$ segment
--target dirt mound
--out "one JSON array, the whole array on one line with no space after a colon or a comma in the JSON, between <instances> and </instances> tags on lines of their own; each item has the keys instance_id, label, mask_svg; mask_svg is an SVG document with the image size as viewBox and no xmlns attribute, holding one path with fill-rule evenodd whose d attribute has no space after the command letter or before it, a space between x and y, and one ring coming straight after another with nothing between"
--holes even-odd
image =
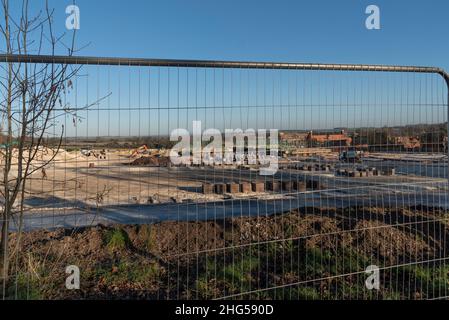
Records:
<instances>
[{"instance_id":1,"label":"dirt mound","mask_svg":"<svg viewBox=\"0 0 449 320\"><path fill-rule=\"evenodd\" d=\"M355 228L361 230L356 233L353 242L353 246L367 255L384 261L389 264L398 263L419 259L429 259L433 257L438 249L425 241L418 232L401 228L393 228L386 225L371 221L361 221ZM437 248L440 248L445 244L440 243Z\"/></svg>"},{"instance_id":2,"label":"dirt mound","mask_svg":"<svg viewBox=\"0 0 449 320\"><path fill-rule=\"evenodd\" d=\"M169 160L170 159L166 157L146 156L140 156L142 157L136 159L130 163L130 165L137 166L158 166L156 167L163 166L168 166Z\"/></svg>"},{"instance_id":3,"label":"dirt mound","mask_svg":"<svg viewBox=\"0 0 449 320\"><path fill-rule=\"evenodd\" d=\"M304 289L311 297L348 298L366 298L363 276L337 277L342 274L363 274L367 265L374 264L388 268L405 264L407 268L394 267L396 273L388 272L384 280L383 290L377 293L378 297L390 298L393 291L395 297L427 297L441 289L428 290L429 286L446 286L449 280L449 270L438 269L434 261L432 269L425 269L424 260L445 258L447 243L449 217L446 212L437 209L409 208L399 209L369 208L327 209L305 208L300 210L271 216L249 217L192 222L164 222L151 225L127 226L99 226L74 230L36 231L22 235L20 255L12 267L12 274L20 275L27 274L26 291L33 285L40 298L137 298L154 299L177 298L211 298L244 291L259 286L263 288L302 282L307 284L294 294L302 298ZM65 290L65 266L76 264L82 271L83 288L76 291ZM17 235L12 234L11 249L16 247ZM337 291L343 286L357 288L357 290ZM267 291L267 298L279 298L278 293L273 296ZM413 290L406 284L413 280ZM310 281L310 279L330 279L334 280ZM351 296L355 292L363 296Z\"/></svg>"}]
</instances>

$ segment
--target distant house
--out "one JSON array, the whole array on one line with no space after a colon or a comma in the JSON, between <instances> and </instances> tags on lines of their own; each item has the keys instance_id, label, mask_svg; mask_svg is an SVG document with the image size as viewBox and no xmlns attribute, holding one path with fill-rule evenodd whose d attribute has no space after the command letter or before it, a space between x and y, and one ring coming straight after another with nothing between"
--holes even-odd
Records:
<instances>
[{"instance_id":1,"label":"distant house","mask_svg":"<svg viewBox=\"0 0 449 320\"><path fill-rule=\"evenodd\" d=\"M296 132L281 132L280 135L280 140L281 144L286 144L297 147L306 147L307 145L307 139L308 133Z\"/></svg>"},{"instance_id":2,"label":"distant house","mask_svg":"<svg viewBox=\"0 0 449 320\"><path fill-rule=\"evenodd\" d=\"M338 133L318 133L316 134L311 131L308 134L306 139L309 147L346 147L352 145L352 138L348 136L344 130L342 130Z\"/></svg>"},{"instance_id":3,"label":"distant house","mask_svg":"<svg viewBox=\"0 0 449 320\"><path fill-rule=\"evenodd\" d=\"M419 137L407 136L397 136L399 137L394 137L392 138L395 149L400 149L409 151L421 149L421 143Z\"/></svg>"}]
</instances>

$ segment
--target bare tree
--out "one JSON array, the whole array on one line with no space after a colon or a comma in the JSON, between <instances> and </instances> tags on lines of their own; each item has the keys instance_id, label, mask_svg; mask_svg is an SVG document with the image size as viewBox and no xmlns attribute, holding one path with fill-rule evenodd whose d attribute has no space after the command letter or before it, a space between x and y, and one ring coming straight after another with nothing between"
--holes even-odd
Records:
<instances>
[{"instance_id":1,"label":"bare tree","mask_svg":"<svg viewBox=\"0 0 449 320\"><path fill-rule=\"evenodd\" d=\"M28 178L35 172L44 168L54 159L60 148L64 130L64 126L59 126L57 118L68 113L73 113L69 106L64 104L61 98L71 86L71 79L79 72L79 67L74 67L67 64L46 63L32 64L25 60L17 62L8 61L1 65L1 89L0 111L1 115L0 128L1 137L3 141L0 156L2 172L0 176L1 214L0 261L0 274L4 296L11 256L19 251L19 245L11 250L9 242L10 226L13 221L17 226L19 238L22 231L22 224L24 209L24 202ZM32 54L40 54L55 55L58 50L65 50L68 57L74 54L75 31L70 35L69 44L64 43L65 35L55 35L53 29L53 10L49 9L47 1L42 10L33 17L29 17L29 0L23 0L18 17L14 17L8 0L1 0L3 12L3 17L0 23L0 34L4 39L5 46L3 54L24 56ZM44 145L46 138L57 131L58 142L52 156L44 161L35 162L37 155Z\"/></svg>"}]
</instances>

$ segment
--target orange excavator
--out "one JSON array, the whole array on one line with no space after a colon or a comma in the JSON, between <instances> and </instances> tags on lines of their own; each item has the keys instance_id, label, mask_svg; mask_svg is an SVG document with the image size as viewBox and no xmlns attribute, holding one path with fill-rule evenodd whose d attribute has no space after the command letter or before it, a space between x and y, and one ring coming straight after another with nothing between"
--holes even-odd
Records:
<instances>
[{"instance_id":1,"label":"orange excavator","mask_svg":"<svg viewBox=\"0 0 449 320\"><path fill-rule=\"evenodd\" d=\"M134 158L139 155L146 154L147 154L149 149L148 149L147 145L143 145L134 150L133 151L130 156L130 158Z\"/></svg>"}]
</instances>

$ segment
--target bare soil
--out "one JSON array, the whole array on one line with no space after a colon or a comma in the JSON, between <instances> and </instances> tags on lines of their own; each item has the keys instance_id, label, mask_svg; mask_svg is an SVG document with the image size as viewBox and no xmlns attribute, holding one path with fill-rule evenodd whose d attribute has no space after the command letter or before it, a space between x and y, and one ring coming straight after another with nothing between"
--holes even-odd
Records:
<instances>
[{"instance_id":1,"label":"bare soil","mask_svg":"<svg viewBox=\"0 0 449 320\"><path fill-rule=\"evenodd\" d=\"M359 207L341 210L308 208L279 215L192 222L164 222L152 225L128 226L99 226L74 230L36 231L24 234L20 242L20 255L13 260L10 295L21 298L50 299L160 299L171 298L200 299L237 295L260 290L257 294L237 296L263 299L288 298L287 288L291 298L427 298L439 294L419 286L418 271L404 268L416 267L429 268L428 259L434 268L426 271L443 273L437 288L447 290L449 286L446 264L449 228L447 212L434 208L421 207L392 209ZM370 263L385 268L382 289L374 295L359 285L365 280L364 270ZM81 290L66 290L65 285L65 267L76 264L81 270ZM17 234L12 234L11 249L17 245ZM411 286L397 287L401 283L415 283ZM269 289L285 285L281 291ZM390 273L393 267L396 273Z\"/></svg>"}]
</instances>

